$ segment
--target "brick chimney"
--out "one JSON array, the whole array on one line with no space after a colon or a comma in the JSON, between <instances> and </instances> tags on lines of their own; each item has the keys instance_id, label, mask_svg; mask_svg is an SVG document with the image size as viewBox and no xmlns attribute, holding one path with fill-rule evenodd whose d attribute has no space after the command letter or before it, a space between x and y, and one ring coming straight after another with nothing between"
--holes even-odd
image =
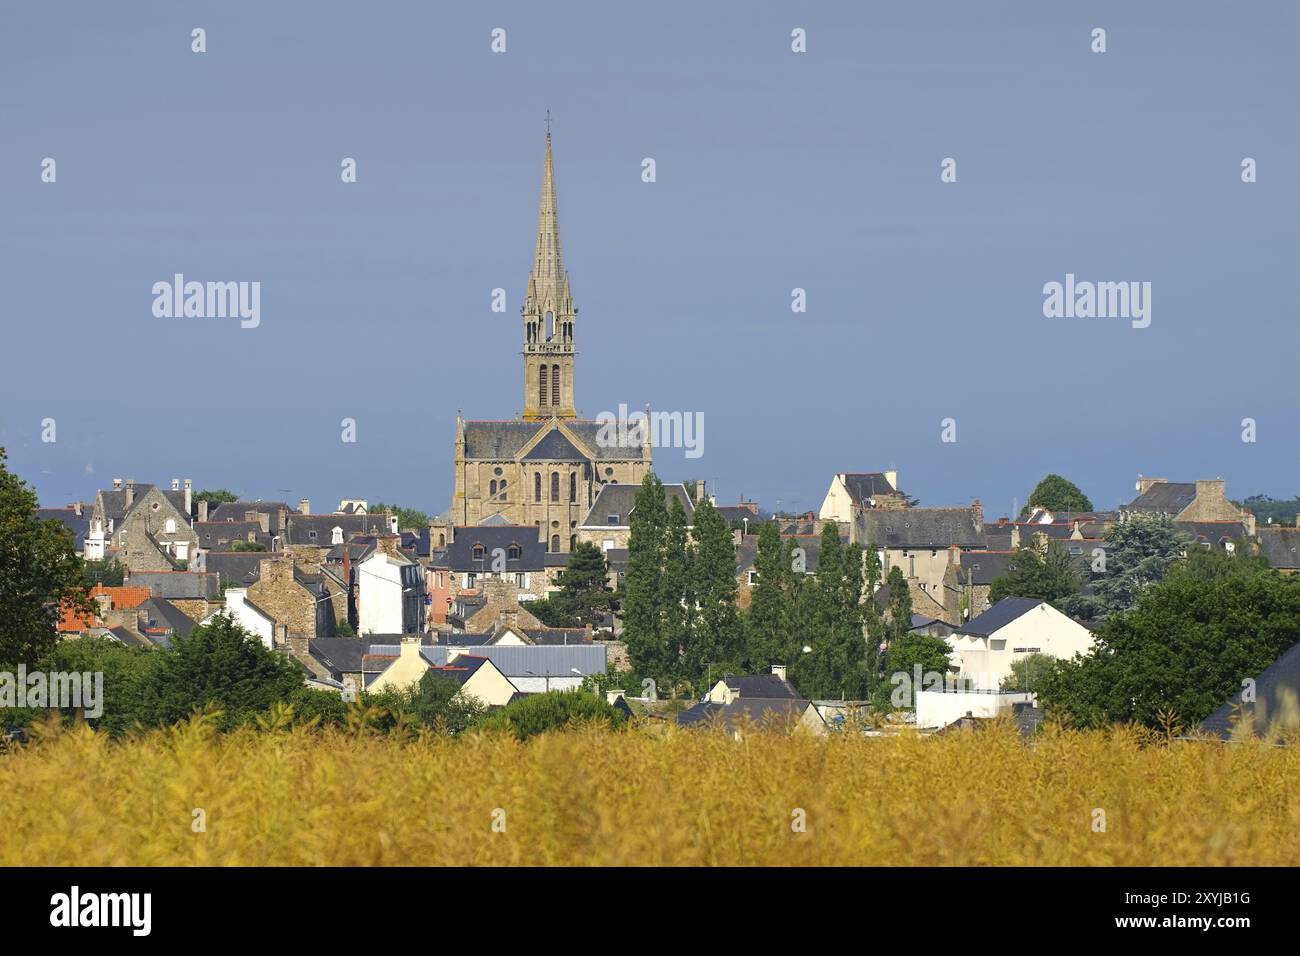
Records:
<instances>
[{"instance_id":1,"label":"brick chimney","mask_svg":"<svg viewBox=\"0 0 1300 956\"><path fill-rule=\"evenodd\" d=\"M1210 501L1217 502L1226 500L1225 492L1226 484L1223 478L1196 480L1196 497L1200 502Z\"/></svg>"}]
</instances>

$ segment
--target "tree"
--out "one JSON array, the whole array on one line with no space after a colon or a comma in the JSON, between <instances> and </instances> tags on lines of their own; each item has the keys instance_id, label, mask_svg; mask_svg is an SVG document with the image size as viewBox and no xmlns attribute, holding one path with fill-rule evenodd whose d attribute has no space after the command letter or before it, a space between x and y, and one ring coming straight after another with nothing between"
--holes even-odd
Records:
<instances>
[{"instance_id":1,"label":"tree","mask_svg":"<svg viewBox=\"0 0 1300 956\"><path fill-rule=\"evenodd\" d=\"M823 698L862 699L868 690L869 676L864 663L866 650L861 604L863 584L863 560L860 548L855 545L847 547L840 541L837 523L828 520L823 527L815 580L802 589L796 601L797 612L809 651L798 655L794 662L792 680L805 696Z\"/></svg>"},{"instance_id":2,"label":"tree","mask_svg":"<svg viewBox=\"0 0 1300 956\"><path fill-rule=\"evenodd\" d=\"M1040 481L1031 494L1027 503L1026 511L1036 507L1041 507L1054 512L1088 512L1093 510L1093 505L1086 495L1072 482L1056 474L1049 474Z\"/></svg>"},{"instance_id":3,"label":"tree","mask_svg":"<svg viewBox=\"0 0 1300 956\"><path fill-rule=\"evenodd\" d=\"M1194 543L1190 536L1176 529L1171 519L1161 516L1134 515L1107 531L1103 563L1090 576L1090 593L1082 594L1066 603L1063 609L1074 616L1094 620L1101 620L1111 614L1133 607L1142 591L1163 578L1170 568Z\"/></svg>"},{"instance_id":4,"label":"tree","mask_svg":"<svg viewBox=\"0 0 1300 956\"><path fill-rule=\"evenodd\" d=\"M64 715L70 720L80 713L89 724L116 736L131 728L139 713L138 686L157 656L154 652L140 648L129 648L108 637L84 637L80 639L61 641L31 669L49 673L70 673L102 675L102 685L89 692L98 695L94 702L88 699L83 688L82 706L68 711ZM31 721L45 716L45 712L28 709L4 711L5 725L25 725ZM101 711L97 716L89 716L86 711L92 708Z\"/></svg>"},{"instance_id":5,"label":"tree","mask_svg":"<svg viewBox=\"0 0 1300 956\"><path fill-rule=\"evenodd\" d=\"M1289 578L1261 566L1253 557L1205 552L1174 565L1163 579L1142 589L1133 609L1109 615L1096 634L1097 644L1088 655L1056 662L1038 693L1049 713L1068 716L1077 726L1091 727L1129 720L1157 728L1171 712L1185 726L1201 721L1242 688L1242 679L1254 677L1294 644L1300 631L1300 578Z\"/></svg>"},{"instance_id":6,"label":"tree","mask_svg":"<svg viewBox=\"0 0 1300 956\"><path fill-rule=\"evenodd\" d=\"M513 702L481 720L476 729L492 732L507 732L523 740L539 734L564 730L576 723L596 723L616 730L624 725L625 714L596 695L580 691L551 691L546 693L529 695Z\"/></svg>"},{"instance_id":7,"label":"tree","mask_svg":"<svg viewBox=\"0 0 1300 956\"><path fill-rule=\"evenodd\" d=\"M1040 653L1032 653L1011 662L1010 674L1001 681L1001 690L1020 692L1039 692L1055 664L1055 659Z\"/></svg>"},{"instance_id":8,"label":"tree","mask_svg":"<svg viewBox=\"0 0 1300 956\"><path fill-rule=\"evenodd\" d=\"M101 584L108 587L122 586L125 575L124 567L115 559L97 560L83 561L83 586L89 589Z\"/></svg>"},{"instance_id":9,"label":"tree","mask_svg":"<svg viewBox=\"0 0 1300 956\"><path fill-rule=\"evenodd\" d=\"M237 540L231 543L230 551L235 552L263 552L267 551L266 545L261 542L244 540Z\"/></svg>"},{"instance_id":10,"label":"tree","mask_svg":"<svg viewBox=\"0 0 1300 956\"><path fill-rule=\"evenodd\" d=\"M793 636L788 628L793 590L793 574L778 527L774 522L766 522L760 527L753 565L755 580L751 590L751 602L745 619L746 655L748 667L758 672L766 672L772 664L789 664L794 658Z\"/></svg>"},{"instance_id":11,"label":"tree","mask_svg":"<svg viewBox=\"0 0 1300 956\"><path fill-rule=\"evenodd\" d=\"M1067 553L1053 540L1041 541L1035 536L1029 542L1016 549L1003 574L993 580L989 593L989 602L996 603L1007 597L1017 597L1043 600L1056 605L1062 605L1067 598L1077 593L1080 586L1079 577Z\"/></svg>"},{"instance_id":12,"label":"tree","mask_svg":"<svg viewBox=\"0 0 1300 956\"><path fill-rule=\"evenodd\" d=\"M608 570L604 554L595 544L580 541L571 553L565 569L557 577L556 582L561 589L547 599L551 620L564 623L546 623L550 626L573 627L598 624L610 613L615 596L608 584ZM531 603L529 609L536 613Z\"/></svg>"},{"instance_id":13,"label":"tree","mask_svg":"<svg viewBox=\"0 0 1300 956\"><path fill-rule=\"evenodd\" d=\"M399 527L405 529L420 529L427 528L429 524L429 517L426 513L417 509L405 508L397 505L377 502L367 508L367 514L374 514L389 513L397 516Z\"/></svg>"},{"instance_id":14,"label":"tree","mask_svg":"<svg viewBox=\"0 0 1300 956\"><path fill-rule=\"evenodd\" d=\"M477 722L485 712L483 705L473 696L464 694L458 682L433 671L427 671L417 683L405 688L392 688L384 692L365 695L365 704L382 708L386 715L381 725L389 729L408 718L444 733L459 733Z\"/></svg>"},{"instance_id":15,"label":"tree","mask_svg":"<svg viewBox=\"0 0 1300 956\"><path fill-rule=\"evenodd\" d=\"M736 606L736 552L733 535L721 513L706 497L695 507L693 528L694 550L690 563L690 576L697 616L687 657L693 677L698 676L700 665L706 662L742 669L745 662L744 645L740 621Z\"/></svg>"},{"instance_id":16,"label":"tree","mask_svg":"<svg viewBox=\"0 0 1300 956\"><path fill-rule=\"evenodd\" d=\"M657 677L666 683L676 666L675 649L670 652L663 630L663 582L666 551L667 512L662 482L651 472L643 479L631 514L627 569L625 573L622 609L624 636L633 665L639 673Z\"/></svg>"},{"instance_id":17,"label":"tree","mask_svg":"<svg viewBox=\"0 0 1300 956\"><path fill-rule=\"evenodd\" d=\"M0 665L32 664L51 651L57 640L57 623L61 606L87 614L92 610L84 589L82 563L75 550L74 537L59 520L40 520L35 516L39 503L36 493L5 467L6 452L0 447Z\"/></svg>"},{"instance_id":18,"label":"tree","mask_svg":"<svg viewBox=\"0 0 1300 956\"><path fill-rule=\"evenodd\" d=\"M208 502L210 506L219 504L237 502L239 498L237 494L227 489L222 488L220 489L207 489L199 491L194 497L194 501L204 501Z\"/></svg>"},{"instance_id":19,"label":"tree","mask_svg":"<svg viewBox=\"0 0 1300 956\"><path fill-rule=\"evenodd\" d=\"M664 647L665 661L660 673L662 677L695 679L698 673L706 668L701 657L695 653L694 638L697 619L696 600L693 576L693 555L684 507L679 498L673 497L667 508L668 515L664 535L664 563L660 583L660 634Z\"/></svg>"},{"instance_id":20,"label":"tree","mask_svg":"<svg viewBox=\"0 0 1300 956\"><path fill-rule=\"evenodd\" d=\"M303 672L296 663L272 651L224 614L194 629L188 637L174 637L170 650L154 652L158 657L141 681L139 693L141 721L147 725L170 724L188 716L195 708L215 704L224 710L221 726L228 729L281 701L286 701L303 682Z\"/></svg>"}]
</instances>

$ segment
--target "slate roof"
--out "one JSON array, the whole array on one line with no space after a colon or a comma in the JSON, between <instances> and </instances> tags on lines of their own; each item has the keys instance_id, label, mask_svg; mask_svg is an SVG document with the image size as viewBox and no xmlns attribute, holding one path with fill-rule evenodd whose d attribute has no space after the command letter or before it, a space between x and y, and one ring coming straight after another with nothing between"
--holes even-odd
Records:
<instances>
[{"instance_id":1,"label":"slate roof","mask_svg":"<svg viewBox=\"0 0 1300 956\"><path fill-rule=\"evenodd\" d=\"M140 647L147 648L152 646L148 640L136 634L124 627L119 626L106 630L105 635L128 647Z\"/></svg>"},{"instance_id":2,"label":"slate roof","mask_svg":"<svg viewBox=\"0 0 1300 956\"><path fill-rule=\"evenodd\" d=\"M572 461L586 460L587 456L581 451L558 429L552 429L524 456L524 460L550 460L571 462Z\"/></svg>"},{"instance_id":3,"label":"slate roof","mask_svg":"<svg viewBox=\"0 0 1300 956\"><path fill-rule=\"evenodd\" d=\"M206 550L229 550L229 546L236 541L245 542L250 540L261 543L270 550L272 534L262 532L260 522L238 521L222 521L194 522L192 526L198 538L199 546Z\"/></svg>"},{"instance_id":4,"label":"slate roof","mask_svg":"<svg viewBox=\"0 0 1300 956\"><path fill-rule=\"evenodd\" d=\"M209 552L204 555L205 568L208 573L216 573L221 584L229 584L239 587L246 587L260 579L260 561L271 556L266 553L252 552Z\"/></svg>"},{"instance_id":5,"label":"slate roof","mask_svg":"<svg viewBox=\"0 0 1300 956\"><path fill-rule=\"evenodd\" d=\"M1012 550L1005 551L963 552L960 556L960 577L959 584L966 585L969 572L971 584L975 586L991 585L993 580L1004 573L1013 555Z\"/></svg>"},{"instance_id":6,"label":"slate roof","mask_svg":"<svg viewBox=\"0 0 1300 956\"><path fill-rule=\"evenodd\" d=\"M319 547L328 547L332 545L332 534L335 527L342 529L344 540L359 534L390 533L389 517L385 514L355 515L288 515L286 525L287 543L297 545L315 545Z\"/></svg>"},{"instance_id":7,"label":"slate roof","mask_svg":"<svg viewBox=\"0 0 1300 956\"><path fill-rule=\"evenodd\" d=\"M57 520L73 535L76 550L79 554L84 548L85 538L89 531L91 509L83 508L83 514L79 516L72 508L50 509L37 509L36 516L38 520Z\"/></svg>"},{"instance_id":8,"label":"slate roof","mask_svg":"<svg viewBox=\"0 0 1300 956\"><path fill-rule=\"evenodd\" d=\"M1140 495L1126 506L1126 511L1175 515L1184 510L1196 497L1196 482L1172 482L1158 481L1151 485L1146 492Z\"/></svg>"},{"instance_id":9,"label":"slate roof","mask_svg":"<svg viewBox=\"0 0 1300 956\"><path fill-rule=\"evenodd\" d=\"M571 644L567 646L513 646L489 645L475 648L474 654L491 660L506 677L576 677L572 671L575 667L583 676L606 673L606 648L598 644ZM434 666L445 664L449 657L449 647L444 645L424 646L421 653Z\"/></svg>"},{"instance_id":10,"label":"slate roof","mask_svg":"<svg viewBox=\"0 0 1300 956\"><path fill-rule=\"evenodd\" d=\"M1210 521L1200 522L1178 521L1174 523L1176 529L1190 535L1199 543L1208 543L1215 549L1224 550L1226 544L1247 540L1247 533L1241 521Z\"/></svg>"},{"instance_id":11,"label":"slate roof","mask_svg":"<svg viewBox=\"0 0 1300 956\"><path fill-rule=\"evenodd\" d=\"M458 526L454 531L453 539L446 549L446 564L453 572L490 572L493 567L493 551L498 548L505 552L505 569L507 573L542 570L545 566L546 546L538 538L538 528L528 525L485 526ZM512 544L520 547L520 557L515 559L508 558ZM475 545L483 545L483 557L478 559L473 556Z\"/></svg>"},{"instance_id":12,"label":"slate roof","mask_svg":"<svg viewBox=\"0 0 1300 956\"><path fill-rule=\"evenodd\" d=\"M876 472L870 473L845 473L844 478L844 484L853 502L857 504L864 504L869 499L878 495L897 494L897 490L883 473Z\"/></svg>"},{"instance_id":13,"label":"slate roof","mask_svg":"<svg viewBox=\"0 0 1300 956\"><path fill-rule=\"evenodd\" d=\"M742 697L726 705L707 702L698 703L677 715L677 723L681 726L708 726L717 721L732 732L743 722L762 725L793 723L799 720L811 702L800 698L760 699Z\"/></svg>"},{"instance_id":14,"label":"slate roof","mask_svg":"<svg viewBox=\"0 0 1300 956\"><path fill-rule=\"evenodd\" d=\"M1284 569L1300 569L1300 528L1262 527L1258 529L1257 539L1262 553L1273 568Z\"/></svg>"},{"instance_id":15,"label":"slate roof","mask_svg":"<svg viewBox=\"0 0 1300 956\"><path fill-rule=\"evenodd\" d=\"M761 523L763 517L756 502L746 502L742 504L714 506L728 524L743 523L747 519L750 526Z\"/></svg>"},{"instance_id":16,"label":"slate roof","mask_svg":"<svg viewBox=\"0 0 1300 956\"><path fill-rule=\"evenodd\" d=\"M580 524L585 527L627 527L630 523L630 515L634 508L636 496L640 489L638 484L609 483L604 485L586 516ZM688 525L693 522L694 504L683 484L664 484L666 505L673 497L682 502ZM611 516L617 516L616 523L609 520Z\"/></svg>"},{"instance_id":17,"label":"slate roof","mask_svg":"<svg viewBox=\"0 0 1300 956\"><path fill-rule=\"evenodd\" d=\"M234 502L223 502L209 509L208 522L242 522L246 520L246 512L253 511L270 515L269 525L272 531L281 531L279 517L281 508L288 515L297 513L296 509L291 507L284 502L274 501L259 501L254 502L238 501Z\"/></svg>"},{"instance_id":18,"label":"slate roof","mask_svg":"<svg viewBox=\"0 0 1300 956\"><path fill-rule=\"evenodd\" d=\"M333 673L341 674L362 672L362 660L368 650L368 639L335 637L333 638L317 638L309 641L309 653L328 668Z\"/></svg>"},{"instance_id":19,"label":"slate roof","mask_svg":"<svg viewBox=\"0 0 1300 956\"><path fill-rule=\"evenodd\" d=\"M489 663L488 659L484 656L461 654L448 664L430 666L430 672L436 675L454 680L463 685L470 678L483 666Z\"/></svg>"},{"instance_id":20,"label":"slate roof","mask_svg":"<svg viewBox=\"0 0 1300 956\"><path fill-rule=\"evenodd\" d=\"M737 693L742 699L747 698L769 699L773 700L786 699L794 700L800 697L790 683L774 674L746 675L727 675L722 678L728 688Z\"/></svg>"},{"instance_id":21,"label":"slate roof","mask_svg":"<svg viewBox=\"0 0 1300 956\"><path fill-rule=\"evenodd\" d=\"M986 637L1044 603L1041 599L1033 599L1017 597L1006 597L981 614L972 619L956 631L956 634Z\"/></svg>"},{"instance_id":22,"label":"slate roof","mask_svg":"<svg viewBox=\"0 0 1300 956\"><path fill-rule=\"evenodd\" d=\"M815 574L819 561L821 542L821 534L800 534L798 535L782 535L782 539L791 539L794 547L803 548L806 573ZM742 535L741 543L737 547L737 575L744 574L753 568L758 546L758 534Z\"/></svg>"},{"instance_id":23,"label":"slate roof","mask_svg":"<svg viewBox=\"0 0 1300 956\"><path fill-rule=\"evenodd\" d=\"M132 586L146 587L153 597L168 599L200 599L215 600L219 598L220 588L219 576L213 572L204 573L193 571L131 571L125 582Z\"/></svg>"},{"instance_id":24,"label":"slate roof","mask_svg":"<svg viewBox=\"0 0 1300 956\"><path fill-rule=\"evenodd\" d=\"M463 423L466 460L515 461L522 449L540 430L553 428L551 422L499 421L468 420ZM602 428L607 428L606 423L582 420L566 420L563 425L589 448L595 460L624 461L641 459L641 447L620 447L616 444L602 448L598 438ZM557 460L587 460L587 456L576 449L565 438L564 443L573 451L564 451L559 444L549 445L547 454ZM547 435L540 444L545 444L552 439ZM545 456L529 455L530 460Z\"/></svg>"},{"instance_id":25,"label":"slate roof","mask_svg":"<svg viewBox=\"0 0 1300 956\"><path fill-rule=\"evenodd\" d=\"M152 628L158 627L170 629L178 637L188 637L196 625L195 621L181 611L173 603L161 598L150 598L139 606L145 613L146 626Z\"/></svg>"},{"instance_id":26,"label":"slate roof","mask_svg":"<svg viewBox=\"0 0 1300 956\"><path fill-rule=\"evenodd\" d=\"M1263 736L1268 729L1268 723L1279 718L1288 724L1299 716L1292 712L1300 698L1300 642L1291 647L1255 678L1255 702L1241 703L1240 691L1204 720L1200 726L1202 731L1226 739L1230 737L1234 721L1246 715L1257 720L1252 729L1255 736Z\"/></svg>"},{"instance_id":27,"label":"slate roof","mask_svg":"<svg viewBox=\"0 0 1300 956\"><path fill-rule=\"evenodd\" d=\"M860 512L856 519L858 524L858 540L866 547L868 542L876 548L897 549L929 549L946 548L953 545L965 548L985 548L984 526L977 511L971 508L911 508L894 510L868 510Z\"/></svg>"}]
</instances>

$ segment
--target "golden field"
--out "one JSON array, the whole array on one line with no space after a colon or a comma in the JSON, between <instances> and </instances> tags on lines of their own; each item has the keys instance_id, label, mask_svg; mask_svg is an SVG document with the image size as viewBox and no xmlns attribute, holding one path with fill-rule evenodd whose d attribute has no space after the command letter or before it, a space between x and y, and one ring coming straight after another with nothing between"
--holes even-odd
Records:
<instances>
[{"instance_id":1,"label":"golden field","mask_svg":"<svg viewBox=\"0 0 1300 956\"><path fill-rule=\"evenodd\" d=\"M202 721L117 742L83 727L45 734L29 747L0 756L0 865L963 865L1293 865L1300 862L1300 748L1175 741L1143 745L1132 731L1075 732L1049 728L1029 746L1007 728L935 737L791 737L754 733L737 743L718 733L577 730L520 741L472 734L456 740L425 734L404 740L339 730L238 731L221 736ZM1096 808L1105 810L1105 832L1093 832ZM796 807L805 814L806 832L795 832ZM206 829L196 833L195 809L203 809Z\"/></svg>"}]
</instances>

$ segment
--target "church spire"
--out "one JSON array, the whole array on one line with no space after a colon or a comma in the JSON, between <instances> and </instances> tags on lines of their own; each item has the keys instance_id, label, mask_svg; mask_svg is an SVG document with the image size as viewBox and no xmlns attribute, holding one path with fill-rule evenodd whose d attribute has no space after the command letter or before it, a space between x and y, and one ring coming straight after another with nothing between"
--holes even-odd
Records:
<instances>
[{"instance_id":1,"label":"church spire","mask_svg":"<svg viewBox=\"0 0 1300 956\"><path fill-rule=\"evenodd\" d=\"M573 372L576 347L574 335L577 311L573 305L561 251L553 165L550 120L548 110L543 176L539 208L535 258L528 282L522 313L524 338L524 418L533 420L552 417L576 418L573 388Z\"/></svg>"}]
</instances>

